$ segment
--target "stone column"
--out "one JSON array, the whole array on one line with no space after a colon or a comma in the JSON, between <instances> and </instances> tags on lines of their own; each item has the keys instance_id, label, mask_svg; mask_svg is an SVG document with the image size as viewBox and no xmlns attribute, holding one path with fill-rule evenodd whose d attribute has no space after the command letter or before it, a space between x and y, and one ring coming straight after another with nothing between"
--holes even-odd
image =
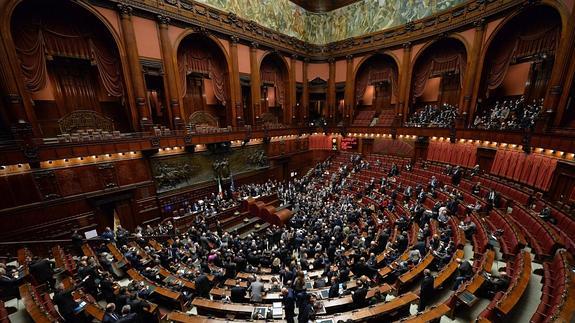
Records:
<instances>
[{"instance_id":1,"label":"stone column","mask_svg":"<svg viewBox=\"0 0 575 323\"><path fill-rule=\"evenodd\" d=\"M329 72L327 100L328 108L328 113L329 121L332 123L335 117L336 103L336 94L335 77L336 71L335 64L335 60L333 57L328 59L329 65Z\"/></svg>"},{"instance_id":2,"label":"stone column","mask_svg":"<svg viewBox=\"0 0 575 323\"><path fill-rule=\"evenodd\" d=\"M287 118L292 120L286 120L286 123L296 124L297 120L297 110L296 103L297 99L296 86L296 75L297 55L293 54L290 59L289 82L289 91L288 89L290 106L288 107L289 111L289 118Z\"/></svg>"},{"instance_id":3,"label":"stone column","mask_svg":"<svg viewBox=\"0 0 575 323\"><path fill-rule=\"evenodd\" d=\"M474 23L475 29L474 38L470 55L470 59L467 65L466 74L464 77L464 83L459 102L459 111L462 117L462 121L463 121L466 127L470 122L475 109L472 105L472 99L474 96L475 83L482 47L485 28L485 19L480 19Z\"/></svg>"},{"instance_id":4,"label":"stone column","mask_svg":"<svg viewBox=\"0 0 575 323\"><path fill-rule=\"evenodd\" d=\"M257 49L260 44L253 42L250 47L250 55L251 77L251 101L252 105L251 107L254 120L252 120L252 125L256 125L256 120L259 120L261 113L261 91L260 76L260 72L257 55Z\"/></svg>"},{"instance_id":5,"label":"stone column","mask_svg":"<svg viewBox=\"0 0 575 323\"><path fill-rule=\"evenodd\" d=\"M180 100L177 83L178 77L177 64L176 66L174 52L170 40L168 30L170 21L169 17L158 15L158 20L160 35L161 46L165 76L166 76L170 111L172 116L172 124L174 129L183 129L183 121L181 117Z\"/></svg>"},{"instance_id":6,"label":"stone column","mask_svg":"<svg viewBox=\"0 0 575 323\"><path fill-rule=\"evenodd\" d=\"M353 66L353 55L346 55L346 78L344 99L345 103L344 112L344 120L349 123L353 118L354 94L355 96L354 89Z\"/></svg>"},{"instance_id":7,"label":"stone column","mask_svg":"<svg viewBox=\"0 0 575 323\"><path fill-rule=\"evenodd\" d=\"M411 58L412 44L409 42L403 44L403 49L404 47L402 62L400 80L400 84L398 104L397 114L400 115L402 120L406 121L408 116L409 98L410 77L409 72L410 72Z\"/></svg>"},{"instance_id":8,"label":"stone column","mask_svg":"<svg viewBox=\"0 0 575 323\"><path fill-rule=\"evenodd\" d=\"M231 91L232 117L232 126L238 126L242 123L243 119L242 99L241 90L239 71L238 54L238 49L237 45L240 39L236 36L230 36L230 45L231 67L232 72L230 80Z\"/></svg>"},{"instance_id":9,"label":"stone column","mask_svg":"<svg viewBox=\"0 0 575 323\"><path fill-rule=\"evenodd\" d=\"M133 8L124 4L118 4L117 7L120 13L121 19L121 27L123 36L124 44L126 48L127 58L130 72L131 80L134 92L136 106L140 119L140 125L142 129L146 129L151 125L152 121L150 118L150 109L146 99L146 95L145 84L140 61L138 51L133 24L131 19Z\"/></svg>"},{"instance_id":10,"label":"stone column","mask_svg":"<svg viewBox=\"0 0 575 323\"><path fill-rule=\"evenodd\" d=\"M309 95L308 74L308 70L309 58L305 58L302 67L302 73L303 77L302 84L302 112L301 116L305 121L309 115Z\"/></svg>"}]
</instances>

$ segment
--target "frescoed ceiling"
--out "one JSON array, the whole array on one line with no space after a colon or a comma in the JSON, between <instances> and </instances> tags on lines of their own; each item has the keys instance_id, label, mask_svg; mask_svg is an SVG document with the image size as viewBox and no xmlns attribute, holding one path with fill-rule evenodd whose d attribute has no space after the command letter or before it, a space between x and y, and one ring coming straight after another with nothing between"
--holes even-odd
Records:
<instances>
[{"instance_id":1,"label":"frescoed ceiling","mask_svg":"<svg viewBox=\"0 0 575 323\"><path fill-rule=\"evenodd\" d=\"M197 0L197 1L227 12L232 12L245 19L252 20L261 25L282 33L313 44L322 45L382 30L404 24L450 8L465 1L463 0L360 0L355 2L351 0L315 1L291 0ZM308 11L305 7L312 8L317 8L325 6L331 8L328 4L341 4L348 3L350 4L330 11L322 12ZM303 7L297 4L309 3ZM317 3L312 6L312 2Z\"/></svg>"},{"instance_id":2,"label":"frescoed ceiling","mask_svg":"<svg viewBox=\"0 0 575 323\"><path fill-rule=\"evenodd\" d=\"M289 0L298 5L306 10L310 12L316 13L320 13L327 12L343 7L356 2L360 1L362 0Z\"/></svg>"}]
</instances>

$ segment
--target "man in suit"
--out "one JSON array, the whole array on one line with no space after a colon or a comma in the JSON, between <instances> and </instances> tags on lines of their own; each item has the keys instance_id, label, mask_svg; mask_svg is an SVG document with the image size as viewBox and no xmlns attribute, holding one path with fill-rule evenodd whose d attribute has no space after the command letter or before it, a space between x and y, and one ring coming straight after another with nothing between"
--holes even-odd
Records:
<instances>
[{"instance_id":1,"label":"man in suit","mask_svg":"<svg viewBox=\"0 0 575 323\"><path fill-rule=\"evenodd\" d=\"M53 263L47 259L38 259L30 265L30 274L34 277L36 281L40 284L48 283L50 287L54 287L54 281L53 277L54 273L53 268Z\"/></svg>"},{"instance_id":2,"label":"man in suit","mask_svg":"<svg viewBox=\"0 0 575 323\"><path fill-rule=\"evenodd\" d=\"M243 303L245 300L246 288L240 286L237 282L235 286L231 288L231 292L230 297L231 301L235 303Z\"/></svg>"},{"instance_id":3,"label":"man in suit","mask_svg":"<svg viewBox=\"0 0 575 323\"><path fill-rule=\"evenodd\" d=\"M456 261L459 265L458 266L458 273L455 280L455 284L453 287L454 291L458 289L461 284L462 283L467 280L472 276L473 276L473 269L471 265L468 261L462 260L461 258L457 258Z\"/></svg>"},{"instance_id":4,"label":"man in suit","mask_svg":"<svg viewBox=\"0 0 575 323\"><path fill-rule=\"evenodd\" d=\"M336 276L332 276L331 279L331 285L329 289L328 296L330 298L338 297L339 295L339 285L338 280Z\"/></svg>"},{"instance_id":5,"label":"man in suit","mask_svg":"<svg viewBox=\"0 0 575 323\"><path fill-rule=\"evenodd\" d=\"M283 288L281 294L282 292L282 301L284 308L285 314L285 318L288 323L294 323L295 312L295 294L292 288Z\"/></svg>"},{"instance_id":6,"label":"man in suit","mask_svg":"<svg viewBox=\"0 0 575 323\"><path fill-rule=\"evenodd\" d=\"M251 302L257 303L261 303L264 291L264 285L259 277L257 277L255 282L251 283L248 289L248 292L249 290L251 295L250 298Z\"/></svg>"},{"instance_id":7,"label":"man in suit","mask_svg":"<svg viewBox=\"0 0 575 323\"><path fill-rule=\"evenodd\" d=\"M499 199L499 195L495 190L491 189L487 195L486 199L488 203L488 209L491 210L492 208L496 208L498 207Z\"/></svg>"},{"instance_id":8,"label":"man in suit","mask_svg":"<svg viewBox=\"0 0 575 323\"><path fill-rule=\"evenodd\" d=\"M356 308L360 308L365 307L366 303L366 299L368 290L366 286L360 281L362 280L358 280L357 283L358 289L353 292L352 297L353 303L355 307Z\"/></svg>"},{"instance_id":9,"label":"man in suit","mask_svg":"<svg viewBox=\"0 0 575 323\"><path fill-rule=\"evenodd\" d=\"M61 282L56 288L56 292L53 297L53 300L58 309L59 312L66 322L78 322L78 320L74 314L74 309L78 306L72 295L74 288L65 289L63 284Z\"/></svg>"},{"instance_id":10,"label":"man in suit","mask_svg":"<svg viewBox=\"0 0 575 323\"><path fill-rule=\"evenodd\" d=\"M115 312L116 307L114 303L108 303L106 306L105 312L104 316L102 320L102 323L113 323L117 321L118 321L119 317Z\"/></svg>"},{"instance_id":11,"label":"man in suit","mask_svg":"<svg viewBox=\"0 0 575 323\"><path fill-rule=\"evenodd\" d=\"M420 292L420 297L418 307L418 312L424 311L426 307L429 302L433 297L434 287L434 278L431 274L431 271L428 269L424 269L424 277L421 285Z\"/></svg>"},{"instance_id":12,"label":"man in suit","mask_svg":"<svg viewBox=\"0 0 575 323\"><path fill-rule=\"evenodd\" d=\"M459 166L456 166L452 174L452 184L457 186L460 182L462 177L462 171Z\"/></svg>"},{"instance_id":13,"label":"man in suit","mask_svg":"<svg viewBox=\"0 0 575 323\"><path fill-rule=\"evenodd\" d=\"M115 322L122 323L136 323L137 321L137 317L136 313L131 313L131 309L130 305L125 305L122 309L122 316Z\"/></svg>"},{"instance_id":14,"label":"man in suit","mask_svg":"<svg viewBox=\"0 0 575 323\"><path fill-rule=\"evenodd\" d=\"M205 298L209 298L209 293L211 289L211 285L209 280L206 274L205 273L201 273L195 280L196 291L198 295L199 296Z\"/></svg>"}]
</instances>

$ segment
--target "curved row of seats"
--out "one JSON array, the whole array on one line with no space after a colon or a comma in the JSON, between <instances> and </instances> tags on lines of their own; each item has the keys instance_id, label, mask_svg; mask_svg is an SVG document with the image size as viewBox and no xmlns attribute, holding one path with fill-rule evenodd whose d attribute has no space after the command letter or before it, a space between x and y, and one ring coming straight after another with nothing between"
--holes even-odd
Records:
<instances>
[{"instance_id":1,"label":"curved row of seats","mask_svg":"<svg viewBox=\"0 0 575 323\"><path fill-rule=\"evenodd\" d=\"M544 268L542 294L541 301L535 313L529 322L533 323L552 322L556 321L563 322L570 322L575 314L575 274L572 269L574 263L573 256L563 249L555 254L552 261L544 263Z\"/></svg>"}]
</instances>

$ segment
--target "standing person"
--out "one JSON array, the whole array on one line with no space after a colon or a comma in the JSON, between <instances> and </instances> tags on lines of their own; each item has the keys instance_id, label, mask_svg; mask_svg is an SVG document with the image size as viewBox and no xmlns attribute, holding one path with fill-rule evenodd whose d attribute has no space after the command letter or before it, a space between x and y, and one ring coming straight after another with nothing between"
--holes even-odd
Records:
<instances>
[{"instance_id":1,"label":"standing person","mask_svg":"<svg viewBox=\"0 0 575 323\"><path fill-rule=\"evenodd\" d=\"M283 288L281 294L282 292L282 300L285 312L285 318L287 322L288 323L294 323L295 311L295 294L292 288Z\"/></svg>"},{"instance_id":2,"label":"standing person","mask_svg":"<svg viewBox=\"0 0 575 323\"><path fill-rule=\"evenodd\" d=\"M255 282L254 282L247 288L250 292L250 298L251 302L257 303L261 303L263 298L262 294L264 293L264 285L261 281L260 277L257 277Z\"/></svg>"},{"instance_id":3,"label":"standing person","mask_svg":"<svg viewBox=\"0 0 575 323\"><path fill-rule=\"evenodd\" d=\"M315 315L314 310L314 304L312 300L311 295L306 293L303 299L303 301L299 309L298 319L298 323L307 323L311 320L313 320Z\"/></svg>"},{"instance_id":4,"label":"standing person","mask_svg":"<svg viewBox=\"0 0 575 323\"><path fill-rule=\"evenodd\" d=\"M72 295L74 288L66 289L62 283L59 283L56 288L56 292L53 297L53 301L58 308L60 315L64 318L65 322L78 322L78 320L74 314L74 310L77 305Z\"/></svg>"},{"instance_id":5,"label":"standing person","mask_svg":"<svg viewBox=\"0 0 575 323\"><path fill-rule=\"evenodd\" d=\"M108 303L106 306L104 316L102 320L102 323L113 323L117 321L118 321L119 317L115 312L116 307L114 303Z\"/></svg>"},{"instance_id":6,"label":"standing person","mask_svg":"<svg viewBox=\"0 0 575 323\"><path fill-rule=\"evenodd\" d=\"M418 312L424 311L426 307L429 302L433 297L434 287L434 278L431 274L431 271L428 269L424 269L424 277L421 286L420 293L420 297L418 307Z\"/></svg>"}]
</instances>

